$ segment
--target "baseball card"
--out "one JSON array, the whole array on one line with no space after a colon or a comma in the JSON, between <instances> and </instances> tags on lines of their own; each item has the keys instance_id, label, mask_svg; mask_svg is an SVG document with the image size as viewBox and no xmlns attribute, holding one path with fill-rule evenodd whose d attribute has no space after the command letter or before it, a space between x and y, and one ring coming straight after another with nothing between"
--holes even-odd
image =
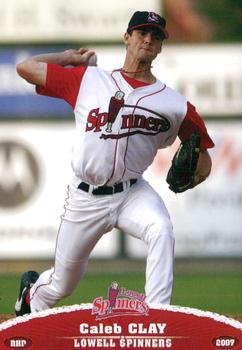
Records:
<instances>
[{"instance_id":1,"label":"baseball card","mask_svg":"<svg viewBox=\"0 0 242 350\"><path fill-rule=\"evenodd\" d=\"M7 46L0 49L0 74L2 85L0 89L0 222L0 315L0 349L30 349L37 350L70 349L160 349L187 350L240 349L242 345L241 205L242 171L241 134L241 89L242 71L238 63L242 57L242 46L238 44L225 52L223 47L212 44L216 29L209 18L201 14L207 9L183 0L175 6L173 1L151 1L148 7L145 1L133 1L131 7L119 3L116 9L108 0L101 3L91 0L89 6L71 1L68 6L54 0L51 8L47 0L36 4L35 12L29 1L13 1L4 8L7 23L0 39ZM82 32L77 40L78 29Z\"/></svg>"}]
</instances>

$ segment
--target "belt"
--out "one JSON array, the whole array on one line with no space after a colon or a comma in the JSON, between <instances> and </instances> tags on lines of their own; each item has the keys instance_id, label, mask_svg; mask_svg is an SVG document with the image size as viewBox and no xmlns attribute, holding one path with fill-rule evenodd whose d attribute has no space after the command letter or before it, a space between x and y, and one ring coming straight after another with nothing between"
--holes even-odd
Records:
<instances>
[{"instance_id":1,"label":"belt","mask_svg":"<svg viewBox=\"0 0 242 350\"><path fill-rule=\"evenodd\" d=\"M116 193L122 192L126 189L130 187L137 182L137 179L132 179L127 181L118 183L113 186L103 186L95 187L84 182L82 182L78 185L78 189L80 189L86 192L93 193L91 194L98 195L110 195Z\"/></svg>"}]
</instances>

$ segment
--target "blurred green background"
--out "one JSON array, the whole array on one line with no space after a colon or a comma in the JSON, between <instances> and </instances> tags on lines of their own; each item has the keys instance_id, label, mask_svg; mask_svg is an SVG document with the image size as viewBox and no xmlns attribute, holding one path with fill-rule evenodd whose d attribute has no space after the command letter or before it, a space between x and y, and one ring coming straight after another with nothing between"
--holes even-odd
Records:
<instances>
[{"instance_id":1,"label":"blurred green background","mask_svg":"<svg viewBox=\"0 0 242 350\"><path fill-rule=\"evenodd\" d=\"M242 42L242 0L182 0L178 1L170 0L162 0L161 2L166 20L167 18L168 32L171 33L169 40L170 43L175 42L179 43L190 42L194 42L229 43Z\"/></svg>"},{"instance_id":2,"label":"blurred green background","mask_svg":"<svg viewBox=\"0 0 242 350\"><path fill-rule=\"evenodd\" d=\"M212 24L214 28L214 33L212 37L212 41L223 42L242 42L242 0L204 0L198 2L197 7L197 11L202 15L206 17Z\"/></svg>"}]
</instances>

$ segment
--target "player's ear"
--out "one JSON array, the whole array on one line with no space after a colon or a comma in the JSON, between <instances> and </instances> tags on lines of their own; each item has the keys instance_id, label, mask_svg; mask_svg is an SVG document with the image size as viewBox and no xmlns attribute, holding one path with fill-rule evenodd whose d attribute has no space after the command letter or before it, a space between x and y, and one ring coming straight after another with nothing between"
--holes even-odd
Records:
<instances>
[{"instance_id":1,"label":"player's ear","mask_svg":"<svg viewBox=\"0 0 242 350\"><path fill-rule=\"evenodd\" d=\"M124 37L124 42L125 46L128 46L129 44L130 34L127 32L125 32Z\"/></svg>"}]
</instances>

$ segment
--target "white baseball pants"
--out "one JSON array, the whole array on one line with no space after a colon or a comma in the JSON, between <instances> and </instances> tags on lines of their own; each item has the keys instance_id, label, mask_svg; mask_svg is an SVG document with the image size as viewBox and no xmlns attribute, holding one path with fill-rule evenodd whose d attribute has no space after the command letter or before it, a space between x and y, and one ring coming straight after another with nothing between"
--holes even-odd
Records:
<instances>
[{"instance_id":1,"label":"white baseball pants","mask_svg":"<svg viewBox=\"0 0 242 350\"><path fill-rule=\"evenodd\" d=\"M173 275L174 237L169 215L162 199L144 179L140 179L136 184L122 192L111 195L93 195L76 188L81 180L76 179L68 188L68 198L66 199L65 212L62 218L56 244L55 264L53 268L42 273L30 291L32 312L42 310L53 307L59 300L71 294L85 273L87 267L89 255L103 234L110 231L115 227L132 236L142 240L146 246L147 250L146 280L145 291L147 304L154 303L169 304L171 299Z\"/></svg>"}]
</instances>

